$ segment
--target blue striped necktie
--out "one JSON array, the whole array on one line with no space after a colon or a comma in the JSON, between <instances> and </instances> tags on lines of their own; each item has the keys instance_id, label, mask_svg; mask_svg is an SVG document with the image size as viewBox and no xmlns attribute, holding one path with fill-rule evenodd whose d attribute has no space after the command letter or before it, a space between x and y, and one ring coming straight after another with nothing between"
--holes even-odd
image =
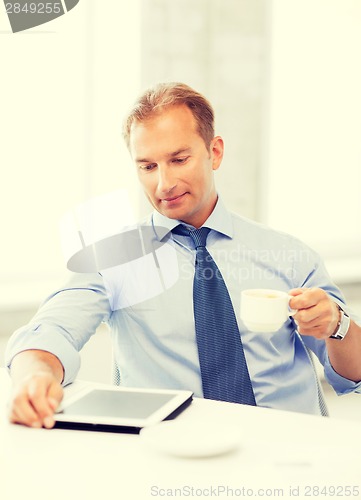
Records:
<instances>
[{"instance_id":1,"label":"blue striped necktie","mask_svg":"<svg viewBox=\"0 0 361 500\"><path fill-rule=\"evenodd\" d=\"M183 225L179 225L173 231L174 233L189 236L193 239L196 249L196 260L193 290L194 317L204 398L253 405L256 404L235 314L227 288L220 271L206 248L206 241L210 229L205 227L195 230L189 230Z\"/></svg>"}]
</instances>

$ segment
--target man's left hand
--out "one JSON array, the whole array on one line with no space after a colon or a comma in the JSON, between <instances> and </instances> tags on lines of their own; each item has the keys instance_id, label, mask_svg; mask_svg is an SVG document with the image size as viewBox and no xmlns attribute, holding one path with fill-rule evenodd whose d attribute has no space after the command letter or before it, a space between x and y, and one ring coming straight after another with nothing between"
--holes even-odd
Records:
<instances>
[{"instance_id":1,"label":"man's left hand","mask_svg":"<svg viewBox=\"0 0 361 500\"><path fill-rule=\"evenodd\" d=\"M297 288L289 291L289 294L295 297L290 300L290 307L298 312L293 316L297 326L298 332L303 335L312 336L318 339L326 339L336 331L340 316L340 312L337 305L324 290L317 288Z\"/></svg>"}]
</instances>

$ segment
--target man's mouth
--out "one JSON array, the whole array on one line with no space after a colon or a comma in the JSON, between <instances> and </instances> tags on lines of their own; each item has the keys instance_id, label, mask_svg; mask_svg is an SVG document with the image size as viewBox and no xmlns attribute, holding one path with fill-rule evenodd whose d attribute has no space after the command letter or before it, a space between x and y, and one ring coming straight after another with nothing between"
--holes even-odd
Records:
<instances>
[{"instance_id":1,"label":"man's mouth","mask_svg":"<svg viewBox=\"0 0 361 500\"><path fill-rule=\"evenodd\" d=\"M187 193L185 192L186 193L182 193L182 194L170 197L161 199L161 202L167 204L171 204L181 200Z\"/></svg>"}]
</instances>

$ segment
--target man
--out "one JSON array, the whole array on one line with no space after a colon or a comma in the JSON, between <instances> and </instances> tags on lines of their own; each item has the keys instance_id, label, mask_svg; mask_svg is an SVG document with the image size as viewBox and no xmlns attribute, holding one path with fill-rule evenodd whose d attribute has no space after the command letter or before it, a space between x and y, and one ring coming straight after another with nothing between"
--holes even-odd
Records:
<instances>
[{"instance_id":1,"label":"man","mask_svg":"<svg viewBox=\"0 0 361 500\"><path fill-rule=\"evenodd\" d=\"M214 135L212 107L204 97L184 84L160 84L142 95L125 121L124 135L146 196L155 210L152 216L140 225L154 228L155 238L162 239L164 234L157 236L157 227L162 226L174 240L180 274L176 284L160 294L128 307L115 308L115 300L124 290L121 272L115 280L111 270L97 274L75 274L68 285L51 296L28 325L15 333L8 345L7 364L10 368L14 387L9 416L10 421L36 427L53 427L53 414L62 397L62 386L74 380L79 366L78 352L103 320L108 322L112 331L116 367L123 385L183 388L193 390L196 396L203 396L200 355L197 348L195 318L192 293L196 246L190 237L175 230L181 221L187 230L210 227L206 245L224 279L232 302L251 383L256 405L320 414L317 383L308 350L312 349L324 365L326 378L339 394L361 390L361 328L345 305L341 293L331 282L318 256L295 238L229 213L218 196L214 181L214 173L220 166L223 154L223 138ZM267 334L247 331L238 316L241 289L248 288L272 288L287 291L293 296L289 306L299 311L277 333ZM339 332L343 340L329 337ZM349 315L352 319L344 326Z\"/></svg>"}]
</instances>

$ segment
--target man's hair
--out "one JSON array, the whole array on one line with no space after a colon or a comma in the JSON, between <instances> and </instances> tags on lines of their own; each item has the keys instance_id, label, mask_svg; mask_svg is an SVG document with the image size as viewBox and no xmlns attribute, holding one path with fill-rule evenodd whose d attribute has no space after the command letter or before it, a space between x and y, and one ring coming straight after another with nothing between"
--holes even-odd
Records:
<instances>
[{"instance_id":1,"label":"man's hair","mask_svg":"<svg viewBox=\"0 0 361 500\"><path fill-rule=\"evenodd\" d=\"M137 100L125 119L123 127L123 137L129 149L131 129L134 122L142 122L161 113L167 108L174 106L183 105L187 106L191 111L197 124L197 131L204 141L208 150L214 135L214 112L212 107L208 100L202 95L183 83L175 82L169 83L160 83L146 90Z\"/></svg>"}]
</instances>

